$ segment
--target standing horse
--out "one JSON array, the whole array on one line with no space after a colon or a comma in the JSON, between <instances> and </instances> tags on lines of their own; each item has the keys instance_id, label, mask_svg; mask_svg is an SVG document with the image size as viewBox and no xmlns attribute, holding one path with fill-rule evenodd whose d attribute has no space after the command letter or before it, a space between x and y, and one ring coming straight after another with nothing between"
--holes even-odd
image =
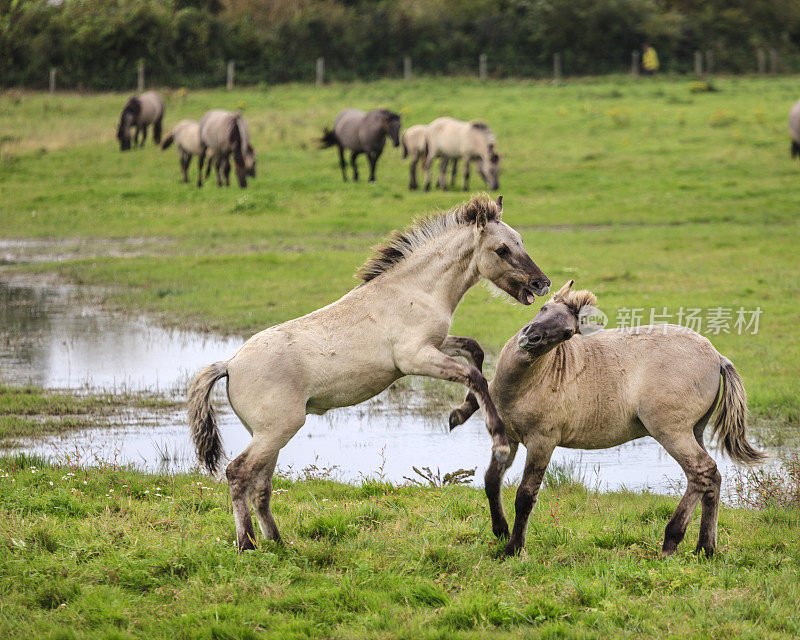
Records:
<instances>
[{"instance_id":1,"label":"standing horse","mask_svg":"<svg viewBox=\"0 0 800 640\"><path fill-rule=\"evenodd\" d=\"M225 186L229 186L230 163L229 156L233 155L238 183L241 188L247 188L247 176L256 177L256 156L249 138L249 131L241 113L215 109L207 112L200 121L200 150L199 163L201 173L205 158L209 150L213 152L218 186L223 186L223 177ZM202 187L202 179L199 173L197 186ZM211 159L209 160L206 179L210 171Z\"/></svg>"},{"instance_id":2,"label":"standing horse","mask_svg":"<svg viewBox=\"0 0 800 640\"><path fill-rule=\"evenodd\" d=\"M131 97L126 103L121 114L117 134L121 151L131 150L131 141L130 128L136 126L134 144L139 144L139 135L142 134L140 147L144 146L147 135L148 124L154 124L153 136L157 145L161 142L162 122L165 109L163 100L156 91L148 91L139 95Z\"/></svg>"},{"instance_id":3,"label":"standing horse","mask_svg":"<svg viewBox=\"0 0 800 640\"><path fill-rule=\"evenodd\" d=\"M215 363L201 370L190 384L188 400L189 423L199 459L214 474L223 451L210 398L214 383L227 376L228 399L234 411L254 438L226 470L232 499L239 550L252 549L255 543L248 498L253 501L263 535L272 541L281 539L270 509L271 482L279 451L302 427L308 413L321 415L330 409L356 404L371 398L405 375L422 375L461 383L474 392L485 414L495 456L503 462L510 451L504 426L494 407L481 371L484 354L474 339L448 335L453 314L465 292L485 277L524 304L532 304L535 295L545 295L550 282L525 251L521 236L501 220L501 198L496 202L480 195L446 213L417 221L403 232L396 232L366 261L357 274L364 282L330 305L299 318L274 326L252 336L229 361ZM457 355L469 359L469 366L452 358Z\"/></svg>"},{"instance_id":4,"label":"standing horse","mask_svg":"<svg viewBox=\"0 0 800 640\"><path fill-rule=\"evenodd\" d=\"M418 162L421 158L424 164L426 157L426 143L425 136L427 129L427 125L418 124L410 127L403 133L402 137L403 159L411 155L409 190L415 190L418 188L416 171Z\"/></svg>"},{"instance_id":5,"label":"standing horse","mask_svg":"<svg viewBox=\"0 0 800 640\"><path fill-rule=\"evenodd\" d=\"M792 159L800 156L800 99L793 106L790 111L789 118L789 130L791 138L791 155Z\"/></svg>"},{"instance_id":6,"label":"standing horse","mask_svg":"<svg viewBox=\"0 0 800 640\"><path fill-rule=\"evenodd\" d=\"M373 110L367 113L354 109L347 109L340 112L335 118L333 130L324 129L321 143L323 148L337 145L343 180L347 181L344 148L351 149L350 159L354 181L358 181L357 156L366 152L370 166L370 175L369 182L374 182L377 162L383 151L386 135L390 137L395 147L399 146L400 116L393 112L382 109Z\"/></svg>"},{"instance_id":7,"label":"standing horse","mask_svg":"<svg viewBox=\"0 0 800 640\"><path fill-rule=\"evenodd\" d=\"M178 122L175 126L172 131L165 139L162 145L162 150L169 148L174 142L179 154L179 160L183 176L184 183L189 183L188 170L193 155L200 155L202 150L200 135L200 122L193 120L186 119ZM213 158L213 151L207 149L207 155L210 153ZM203 170L199 165L199 171ZM209 158L209 167L211 163Z\"/></svg>"},{"instance_id":8,"label":"standing horse","mask_svg":"<svg viewBox=\"0 0 800 640\"><path fill-rule=\"evenodd\" d=\"M479 160L479 173L491 191L499 188L500 157L496 150L496 139L487 125L479 122L463 122L450 117L441 117L430 123L426 133L427 156L424 165L426 176L425 190L429 191L431 182L431 166L435 158L441 158L439 184L440 188L446 190L446 173L449 160L454 162L453 181L454 181L457 160L462 159L464 163L464 191L468 190L471 161Z\"/></svg>"},{"instance_id":9,"label":"standing horse","mask_svg":"<svg viewBox=\"0 0 800 640\"><path fill-rule=\"evenodd\" d=\"M711 556L715 548L721 477L703 442L703 432L716 406L717 412L713 430L732 459L748 464L760 461L765 455L751 446L746 438L746 395L739 375L730 361L716 351L708 339L682 326L660 325L595 331L586 336L577 332L596 305L595 295L587 291L571 291L571 280L503 347L489 391L513 441L507 461L492 460L484 478L494 534L506 538L509 532L500 497L500 486L520 442L528 449L522 480L516 494L514 527L504 552L514 555L524 546L527 523L554 448L604 449L649 435L656 439L681 466L688 480L686 492L665 529L662 556L674 554L698 501L703 501L697 552ZM464 422L478 406L471 396L451 416L451 428Z\"/></svg>"}]
</instances>

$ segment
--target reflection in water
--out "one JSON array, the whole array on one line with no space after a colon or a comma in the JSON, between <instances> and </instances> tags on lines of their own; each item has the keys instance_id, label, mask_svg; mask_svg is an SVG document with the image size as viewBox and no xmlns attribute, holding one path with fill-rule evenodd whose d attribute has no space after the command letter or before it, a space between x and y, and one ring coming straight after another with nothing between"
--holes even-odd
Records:
<instances>
[{"instance_id":1,"label":"reflection in water","mask_svg":"<svg viewBox=\"0 0 800 640\"><path fill-rule=\"evenodd\" d=\"M18 287L0 283L0 381L22 384L30 383L49 388L150 390L182 394L191 375L201 366L231 357L243 340L227 339L197 333L162 329L141 318L128 319L76 301L66 287ZM280 453L279 467L297 473L311 465L332 469L333 477L350 482L382 473L387 480L402 483L405 476L413 476L412 465L447 471L477 467L475 484L481 484L492 444L478 415L451 433L446 429L446 414L423 417L394 407L382 396L356 407L334 410L323 416L308 416L306 424ZM195 459L184 415L179 413L134 419L126 426L46 437L21 448L25 450L85 464L106 460L156 471L178 471L195 467ZM684 480L682 470L651 437L610 449L584 452L558 448L553 457L554 463L578 461L588 484L602 489L627 488L669 491ZM224 445L229 458L239 453L251 439L248 433L228 408L220 384L217 402ZM521 450L507 477L517 480L522 472L525 452ZM721 454L715 456L724 476L735 466Z\"/></svg>"}]
</instances>

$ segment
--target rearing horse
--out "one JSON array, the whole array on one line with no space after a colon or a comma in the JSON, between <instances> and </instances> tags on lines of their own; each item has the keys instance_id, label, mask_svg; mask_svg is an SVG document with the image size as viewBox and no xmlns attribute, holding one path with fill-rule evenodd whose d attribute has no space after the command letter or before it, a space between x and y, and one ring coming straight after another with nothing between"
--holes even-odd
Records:
<instances>
[{"instance_id":1,"label":"rearing horse","mask_svg":"<svg viewBox=\"0 0 800 640\"><path fill-rule=\"evenodd\" d=\"M255 541L248 499L252 500L264 537L281 540L270 507L273 474L280 450L302 427L308 414L324 414L328 409L356 404L371 398L405 375L419 375L459 382L473 392L485 414L495 457L504 463L510 450L505 428L488 393L488 385L481 371L484 353L474 339L448 335L452 317L463 295L483 277L489 280L525 305L533 303L535 295L546 295L550 282L525 251L520 234L502 221L502 199L493 202L485 193L445 213L419 220L402 232L395 231L356 274L365 282L330 305L299 318L268 328L250 338L230 360L205 367L196 376L189 387L188 416L199 460L214 474L223 451L210 396L216 381L226 377L230 405L254 439L225 469L231 493L239 550L253 549ZM472 364L464 364L452 356L463 356Z\"/></svg>"}]
</instances>

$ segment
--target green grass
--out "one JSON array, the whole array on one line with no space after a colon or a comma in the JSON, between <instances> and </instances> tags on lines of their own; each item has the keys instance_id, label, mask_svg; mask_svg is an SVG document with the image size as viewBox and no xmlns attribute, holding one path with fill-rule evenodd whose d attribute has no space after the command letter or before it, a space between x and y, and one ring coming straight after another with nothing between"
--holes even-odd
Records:
<instances>
[{"instance_id":1,"label":"green grass","mask_svg":"<svg viewBox=\"0 0 800 640\"><path fill-rule=\"evenodd\" d=\"M10 92L1 97L0 227L4 238L40 238L77 243L78 257L26 266L25 270L57 273L71 281L109 287L109 305L160 314L165 322L228 332L256 330L325 305L355 285L352 276L373 243L418 215L462 201L464 193L412 193L407 190L407 169L396 150L388 147L380 161L377 185L342 183L334 150L317 150L315 140L341 107L387 105L402 112L406 126L447 113L464 118L485 118L495 129L503 159L501 182L507 221L522 232L531 255L557 285L570 277L596 292L613 325L622 307L666 308L674 320L680 307L763 309L758 335L712 335L713 343L740 368L756 412L797 425L800 409L796 389L799 372L797 245L800 240L798 169L788 158L787 109L796 97L796 78L716 80L717 92L692 94L685 79L664 78L635 81L623 77L568 82L562 85L517 81L481 83L468 80L339 84L321 88L290 84L261 90L168 92L166 126L217 105L244 109L259 156L258 177L247 191L208 184L203 190L181 184L174 150L119 153L113 135L123 95L56 95ZM535 311L502 304L479 287L469 293L455 316L453 332L475 337L493 354ZM473 174L473 191L483 186Z\"/></svg>"},{"instance_id":2,"label":"green grass","mask_svg":"<svg viewBox=\"0 0 800 640\"><path fill-rule=\"evenodd\" d=\"M0 588L0 635L4 638L410 638L647 638L684 637L791 638L800 633L797 599L800 595L799 511L721 509L719 554L711 562L691 554L698 531L697 516L677 554L667 563L658 559L661 535L677 499L645 494L593 494L569 482L544 490L530 526L525 554L500 562L482 491L464 487L435 488L397 487L371 480L355 487L322 480L276 480L275 514L288 545L263 544L259 551L237 554L226 486L198 475L155 476L111 468L83 470L48 465L36 459L0 458L0 570L5 577ZM512 492L504 490L505 503L512 509Z\"/></svg>"},{"instance_id":3,"label":"green grass","mask_svg":"<svg viewBox=\"0 0 800 640\"><path fill-rule=\"evenodd\" d=\"M19 387L0 384L0 447L9 446L15 438L30 438L48 434L107 425L119 420L120 414L132 410L142 410L155 411L176 408L179 404L164 398L148 394L110 393L78 395L71 393L50 391L31 386Z\"/></svg>"}]
</instances>

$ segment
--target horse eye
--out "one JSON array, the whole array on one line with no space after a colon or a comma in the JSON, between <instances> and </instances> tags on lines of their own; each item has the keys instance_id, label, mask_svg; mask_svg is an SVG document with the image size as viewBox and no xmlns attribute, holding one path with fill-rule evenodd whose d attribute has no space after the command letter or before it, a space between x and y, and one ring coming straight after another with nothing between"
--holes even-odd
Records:
<instances>
[{"instance_id":1,"label":"horse eye","mask_svg":"<svg viewBox=\"0 0 800 640\"><path fill-rule=\"evenodd\" d=\"M499 257L504 259L510 255L510 251L507 246L503 245L495 250L495 252Z\"/></svg>"}]
</instances>

